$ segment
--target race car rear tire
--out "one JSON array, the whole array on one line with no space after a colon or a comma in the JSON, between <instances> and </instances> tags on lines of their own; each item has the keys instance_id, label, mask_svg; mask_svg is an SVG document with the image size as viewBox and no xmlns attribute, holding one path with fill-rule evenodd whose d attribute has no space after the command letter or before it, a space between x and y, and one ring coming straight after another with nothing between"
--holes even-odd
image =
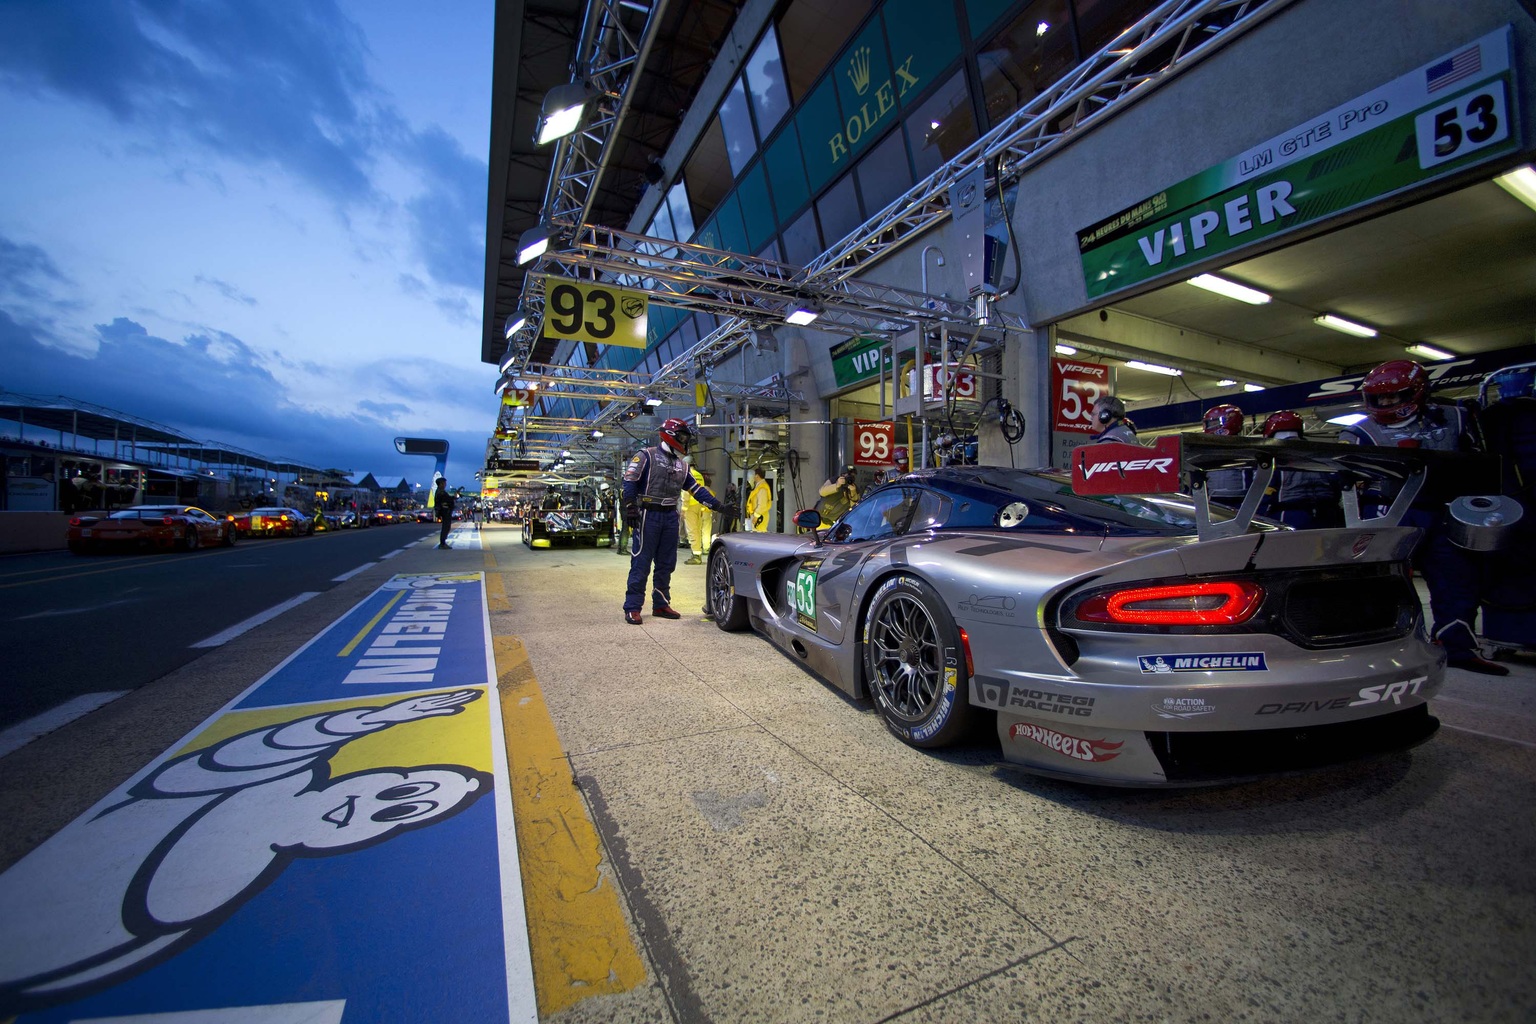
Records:
<instances>
[{"instance_id":1,"label":"race car rear tire","mask_svg":"<svg viewBox=\"0 0 1536 1024\"><path fill-rule=\"evenodd\" d=\"M182 545L183 550L190 552L198 549L200 545L200 539L196 527L188 527L187 531L182 539Z\"/></svg>"},{"instance_id":2,"label":"race car rear tire","mask_svg":"<svg viewBox=\"0 0 1536 1024\"><path fill-rule=\"evenodd\" d=\"M234 526L230 525L225 528L222 544L226 547L231 547L235 545L238 532Z\"/></svg>"},{"instance_id":3,"label":"race car rear tire","mask_svg":"<svg viewBox=\"0 0 1536 1024\"><path fill-rule=\"evenodd\" d=\"M746 599L736 595L726 549L723 544L715 547L709 558L707 570L707 598L710 613L719 628L724 631L741 631L747 629L750 623Z\"/></svg>"},{"instance_id":4,"label":"race car rear tire","mask_svg":"<svg viewBox=\"0 0 1536 1024\"><path fill-rule=\"evenodd\" d=\"M971 716L965 661L958 631L934 589L916 576L900 573L882 582L870 603L864 624L863 662L868 689L889 730L904 742L921 749L948 746L966 732Z\"/></svg>"}]
</instances>

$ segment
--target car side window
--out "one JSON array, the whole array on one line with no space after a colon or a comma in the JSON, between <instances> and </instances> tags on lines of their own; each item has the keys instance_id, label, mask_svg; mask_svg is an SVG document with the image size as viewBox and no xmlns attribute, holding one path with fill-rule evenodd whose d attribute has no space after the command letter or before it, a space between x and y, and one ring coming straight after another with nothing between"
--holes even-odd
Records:
<instances>
[{"instance_id":1,"label":"car side window","mask_svg":"<svg viewBox=\"0 0 1536 1024\"><path fill-rule=\"evenodd\" d=\"M897 535L904 531L918 500L917 492L908 488L890 487L868 496L846 514L834 529L828 539L833 543L855 543L876 540Z\"/></svg>"}]
</instances>

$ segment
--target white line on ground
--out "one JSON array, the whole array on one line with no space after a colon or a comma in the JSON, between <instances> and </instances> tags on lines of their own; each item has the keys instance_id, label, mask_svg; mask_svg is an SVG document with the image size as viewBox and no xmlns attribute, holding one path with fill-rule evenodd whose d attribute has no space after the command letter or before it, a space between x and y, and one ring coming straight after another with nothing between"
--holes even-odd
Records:
<instances>
[{"instance_id":1,"label":"white line on ground","mask_svg":"<svg viewBox=\"0 0 1536 1024\"><path fill-rule=\"evenodd\" d=\"M333 578L332 582L338 583L347 581L366 570L378 564L377 562L368 562L345 573L337 577Z\"/></svg>"},{"instance_id":2,"label":"white line on ground","mask_svg":"<svg viewBox=\"0 0 1536 1024\"><path fill-rule=\"evenodd\" d=\"M1491 739L1508 742L1532 749L1536 749L1536 742L1533 742L1448 724L1442 722L1442 727L1469 734Z\"/></svg>"},{"instance_id":3,"label":"white line on ground","mask_svg":"<svg viewBox=\"0 0 1536 1024\"><path fill-rule=\"evenodd\" d=\"M318 592L304 592L289 600L260 613L213 636L190 646L195 649L218 647L255 628L314 597L318 596Z\"/></svg>"},{"instance_id":4,"label":"white line on ground","mask_svg":"<svg viewBox=\"0 0 1536 1024\"><path fill-rule=\"evenodd\" d=\"M130 691L87 693L0 732L0 757L4 757L40 737L58 729L83 716L125 695Z\"/></svg>"},{"instance_id":5,"label":"white line on ground","mask_svg":"<svg viewBox=\"0 0 1536 1024\"><path fill-rule=\"evenodd\" d=\"M386 560L397 556L409 549L399 549L385 553L380 556L380 560Z\"/></svg>"}]
</instances>

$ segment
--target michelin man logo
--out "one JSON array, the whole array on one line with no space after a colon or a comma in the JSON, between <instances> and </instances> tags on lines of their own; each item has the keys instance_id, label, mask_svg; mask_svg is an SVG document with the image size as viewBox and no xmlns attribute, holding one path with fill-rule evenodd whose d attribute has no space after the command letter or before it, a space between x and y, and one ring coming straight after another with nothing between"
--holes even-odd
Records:
<instances>
[{"instance_id":1,"label":"michelin man logo","mask_svg":"<svg viewBox=\"0 0 1536 1024\"><path fill-rule=\"evenodd\" d=\"M387 704L301 717L250 730L166 761L123 792L115 804L71 824L0 876L0 1018L71 1000L119 982L177 954L214 931L243 904L258 894L296 858L328 857L372 847L402 832L422 828L461 812L491 788L491 777L466 766L446 764L371 769L331 778L328 761L352 740L411 722L457 714L482 695L480 690L466 689L410 697Z\"/></svg>"}]
</instances>

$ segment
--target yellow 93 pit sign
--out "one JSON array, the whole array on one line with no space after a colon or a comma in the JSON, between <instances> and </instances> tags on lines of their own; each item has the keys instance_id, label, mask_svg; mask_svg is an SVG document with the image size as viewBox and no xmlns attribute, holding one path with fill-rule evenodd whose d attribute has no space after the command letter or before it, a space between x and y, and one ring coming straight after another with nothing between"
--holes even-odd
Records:
<instances>
[{"instance_id":1,"label":"yellow 93 pit sign","mask_svg":"<svg viewBox=\"0 0 1536 1024\"><path fill-rule=\"evenodd\" d=\"M542 330L545 337L643 349L647 346L648 297L645 293L590 282L550 277L545 280L545 305Z\"/></svg>"}]
</instances>

